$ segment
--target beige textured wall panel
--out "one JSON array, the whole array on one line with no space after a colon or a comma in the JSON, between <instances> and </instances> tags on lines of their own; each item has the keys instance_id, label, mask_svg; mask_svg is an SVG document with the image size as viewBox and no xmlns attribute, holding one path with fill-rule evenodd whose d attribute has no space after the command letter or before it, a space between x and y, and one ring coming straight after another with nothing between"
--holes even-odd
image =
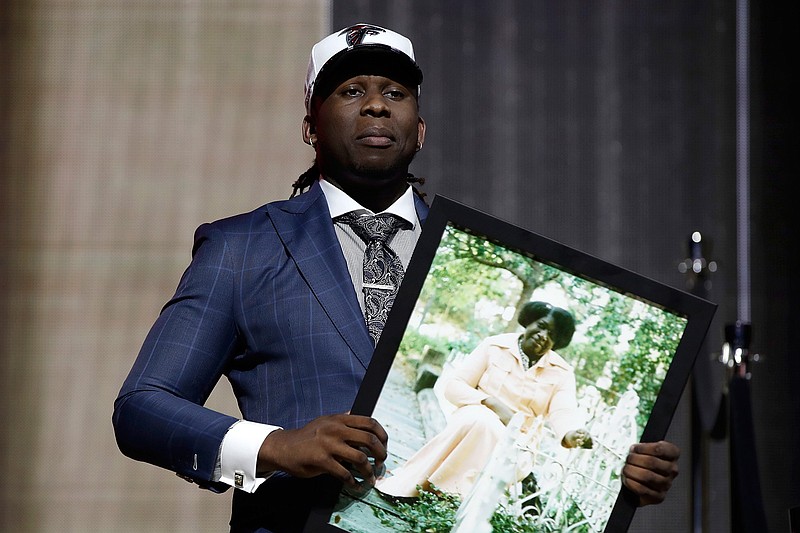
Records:
<instances>
[{"instance_id":1,"label":"beige textured wall panel","mask_svg":"<svg viewBox=\"0 0 800 533\"><path fill-rule=\"evenodd\" d=\"M327 3L320 0L236 1L49 1L13 1L0 17L3 72L0 141L2 256L0 294L0 416L3 420L0 525L2 531L218 531L226 530L231 494L219 496L199 490L166 471L124 458L115 445L111 423L113 400L151 324L189 262L193 230L203 222L249 210L271 200L288 197L295 177L309 166L313 152L301 142L302 89L310 46L327 32ZM237 413L226 382L213 394L210 405L233 414Z\"/></svg>"}]
</instances>

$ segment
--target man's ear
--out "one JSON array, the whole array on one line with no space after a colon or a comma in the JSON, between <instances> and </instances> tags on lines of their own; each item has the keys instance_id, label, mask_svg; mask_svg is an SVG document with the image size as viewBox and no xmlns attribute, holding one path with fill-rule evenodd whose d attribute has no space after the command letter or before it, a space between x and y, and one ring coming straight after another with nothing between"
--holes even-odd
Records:
<instances>
[{"instance_id":1,"label":"man's ear","mask_svg":"<svg viewBox=\"0 0 800 533\"><path fill-rule=\"evenodd\" d=\"M418 133L417 144L418 148L417 150L421 149L425 139L426 127L425 121L422 117L418 117Z\"/></svg>"},{"instance_id":2,"label":"man's ear","mask_svg":"<svg viewBox=\"0 0 800 533\"><path fill-rule=\"evenodd\" d=\"M316 140L315 129L311 115L306 115L303 120L302 125L302 138L305 143L313 146L313 142Z\"/></svg>"}]
</instances>

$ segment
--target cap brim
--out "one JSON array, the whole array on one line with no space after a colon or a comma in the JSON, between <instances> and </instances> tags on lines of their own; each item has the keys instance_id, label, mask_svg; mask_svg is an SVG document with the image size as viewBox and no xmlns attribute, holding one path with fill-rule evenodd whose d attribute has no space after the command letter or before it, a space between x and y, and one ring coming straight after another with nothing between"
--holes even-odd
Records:
<instances>
[{"instance_id":1,"label":"cap brim","mask_svg":"<svg viewBox=\"0 0 800 533\"><path fill-rule=\"evenodd\" d=\"M360 75L378 75L387 77L400 83L412 90L414 94L418 96L418 90L423 78L422 72L418 65L404 53L382 44L364 44L341 51L332 57L322 68L316 78L313 89L312 98L327 98L340 83L352 77Z\"/></svg>"}]
</instances>

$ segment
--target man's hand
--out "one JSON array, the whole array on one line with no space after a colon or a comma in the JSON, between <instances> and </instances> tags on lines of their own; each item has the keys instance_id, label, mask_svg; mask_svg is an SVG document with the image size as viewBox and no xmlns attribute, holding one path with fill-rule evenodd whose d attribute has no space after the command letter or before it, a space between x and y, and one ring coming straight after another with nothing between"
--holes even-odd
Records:
<instances>
[{"instance_id":1,"label":"man's hand","mask_svg":"<svg viewBox=\"0 0 800 533\"><path fill-rule=\"evenodd\" d=\"M349 466L368 483L375 484L374 472L381 469L387 456L386 446L388 439L387 433L377 421L370 417L346 414L337 414L318 418L301 428L293 430L276 430L269 434L262 444L258 456L257 472L264 473L279 470L300 478L308 478L323 474L330 474L347 485L354 486L358 484ZM370 458L374 460L374 470Z\"/></svg>"},{"instance_id":2,"label":"man's hand","mask_svg":"<svg viewBox=\"0 0 800 533\"><path fill-rule=\"evenodd\" d=\"M625 486L638 496L638 503L640 507L652 504L657 504L663 501L675 478L678 474L678 466L677 462L680 455L680 449L674 444L664 441L653 443L640 443L632 446L622 471L623 482Z\"/></svg>"}]
</instances>

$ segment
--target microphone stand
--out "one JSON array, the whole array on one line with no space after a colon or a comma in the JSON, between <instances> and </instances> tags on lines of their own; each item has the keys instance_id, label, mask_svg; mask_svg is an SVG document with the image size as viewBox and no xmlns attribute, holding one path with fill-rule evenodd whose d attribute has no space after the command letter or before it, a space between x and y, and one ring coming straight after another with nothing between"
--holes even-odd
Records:
<instances>
[{"instance_id":1,"label":"microphone stand","mask_svg":"<svg viewBox=\"0 0 800 533\"><path fill-rule=\"evenodd\" d=\"M751 353L752 327L749 323L738 321L724 327L725 339L719 360L726 368L725 384L719 398L714 398L710 391L713 387L709 355L705 343L699 354L692 376L691 400L692 405L691 438L692 532L700 533L708 530L708 440L729 438L729 449L731 524L731 533L762 533L767 531L766 514L764 510L759 473L755 451L755 435L750 392L751 364L760 360L759 354ZM689 239L689 256L679 266L679 270L687 275L687 288L693 294L708 300L711 287L710 273L716 272L716 263L705 258L703 252L703 238L700 232L694 232ZM709 414L713 412L715 402L717 411L713 419Z\"/></svg>"},{"instance_id":2,"label":"microphone stand","mask_svg":"<svg viewBox=\"0 0 800 533\"><path fill-rule=\"evenodd\" d=\"M752 410L750 384L751 375L750 368L751 361L758 361L758 354L750 354L750 344L752 336L752 328L750 324L738 321L725 327L725 342L721 359L731 370L728 388L729 406L730 438L731 513L732 533L755 533L768 531L767 522L763 502L756 451L755 433Z\"/></svg>"}]
</instances>

